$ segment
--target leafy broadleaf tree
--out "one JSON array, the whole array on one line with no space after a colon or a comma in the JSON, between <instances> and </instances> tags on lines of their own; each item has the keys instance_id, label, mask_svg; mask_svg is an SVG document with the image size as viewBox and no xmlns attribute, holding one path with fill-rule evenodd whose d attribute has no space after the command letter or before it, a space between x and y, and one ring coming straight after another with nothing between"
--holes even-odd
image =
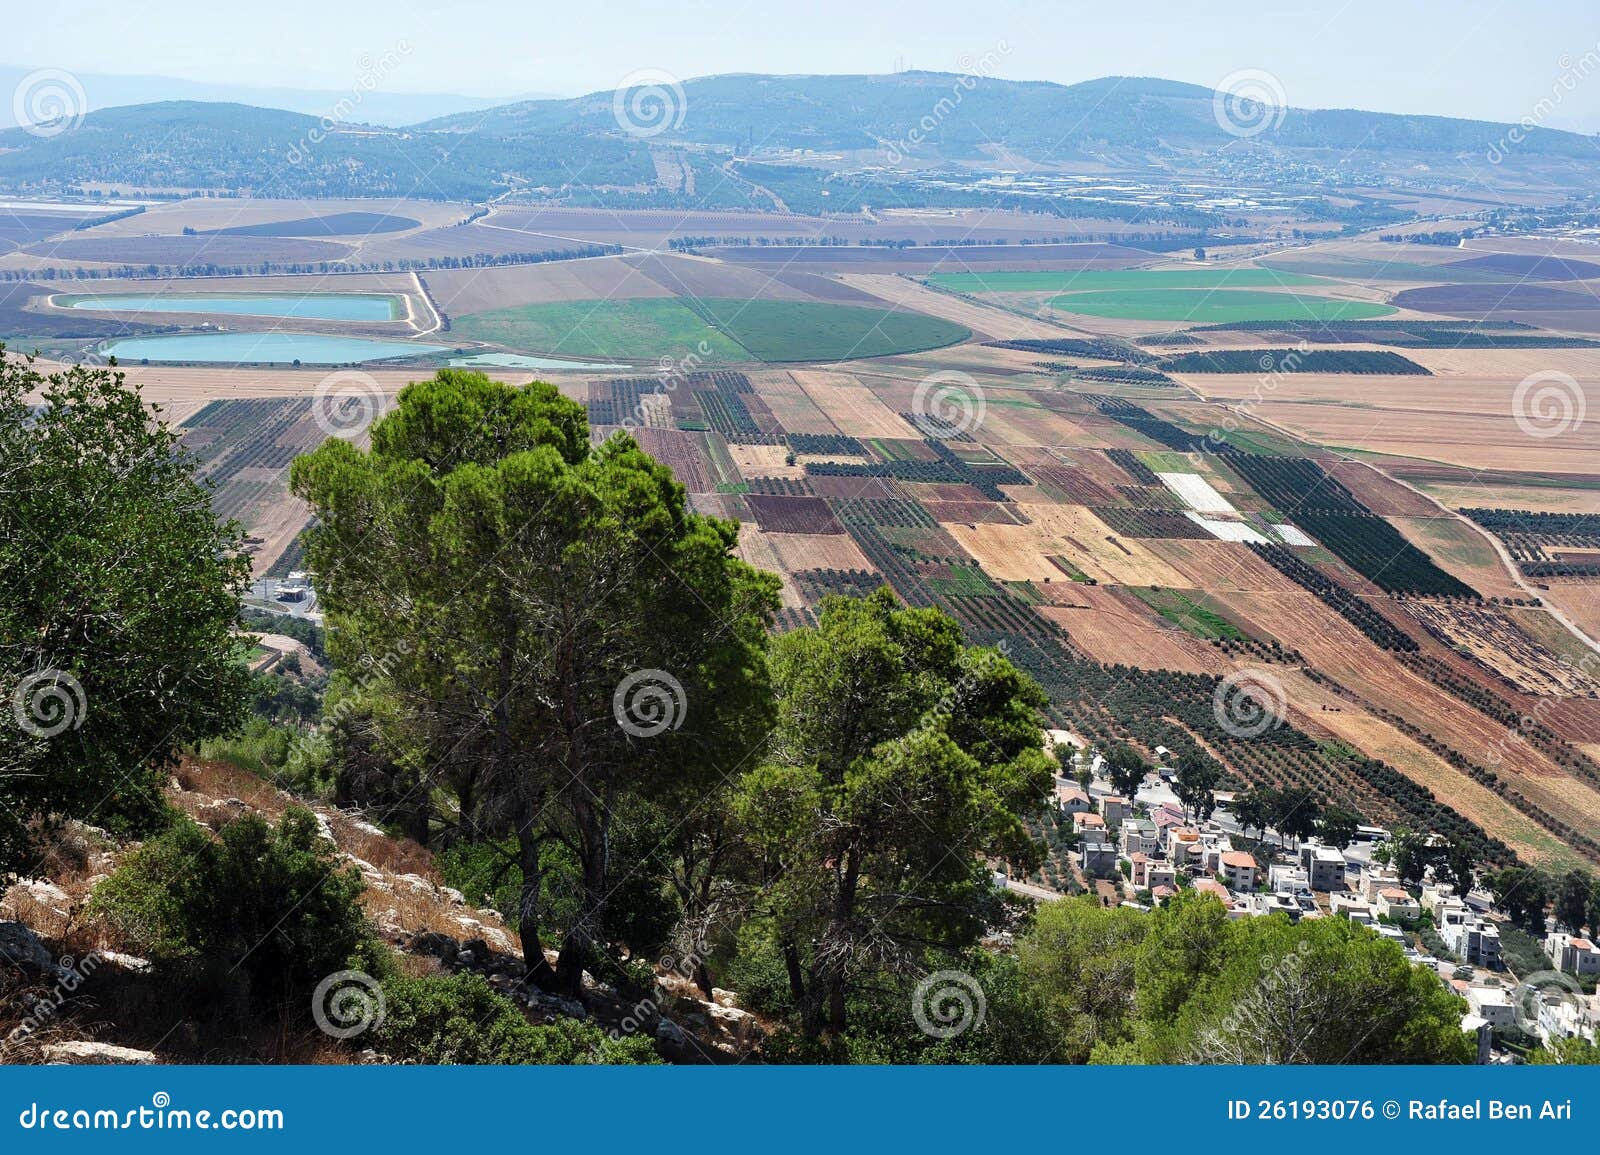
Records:
<instances>
[{"instance_id":1,"label":"leafy broadleaf tree","mask_svg":"<svg viewBox=\"0 0 1600 1155\"><path fill-rule=\"evenodd\" d=\"M1202 821L1210 817L1215 808L1215 790L1221 778L1221 767L1212 759L1195 751L1184 755L1177 766L1175 786L1178 797L1187 812L1192 812L1196 818Z\"/></svg>"},{"instance_id":2,"label":"leafy broadleaf tree","mask_svg":"<svg viewBox=\"0 0 1600 1155\"><path fill-rule=\"evenodd\" d=\"M101 824L145 831L165 817L159 793L167 769L186 745L227 731L243 721L250 679L234 634L250 563L237 525L218 523L208 489L195 477L195 462L119 372L81 366L45 377L26 360L0 354L0 707L0 875L21 866L42 820L81 817Z\"/></svg>"},{"instance_id":3,"label":"leafy broadleaf tree","mask_svg":"<svg viewBox=\"0 0 1600 1155\"><path fill-rule=\"evenodd\" d=\"M306 546L331 627L329 649L345 672L378 671L366 684L389 705L373 712L374 740L415 783L406 792L438 791L458 837L515 841L521 878L519 929L532 977L540 986L577 994L584 969L609 960L622 946L609 936L627 921L609 917L615 889L651 863L643 840L618 837L631 805L720 783L761 740L771 708L764 656L766 625L776 607L777 580L732 557L738 525L689 512L683 486L625 435L591 448L584 409L542 382L516 388L467 371L443 370L401 391L396 409L373 427L369 452L337 439L293 463L292 484L318 514ZM571 872L572 913L561 927L557 967L545 963L542 934L552 900L547 874L555 861Z\"/></svg>"},{"instance_id":4,"label":"leafy broadleaf tree","mask_svg":"<svg viewBox=\"0 0 1600 1155\"><path fill-rule=\"evenodd\" d=\"M1506 911L1513 921L1528 930L1542 934L1545 909L1550 902L1549 885L1546 876L1534 867L1517 865L1505 867L1488 875L1485 881L1498 907Z\"/></svg>"},{"instance_id":5,"label":"leafy broadleaf tree","mask_svg":"<svg viewBox=\"0 0 1600 1155\"><path fill-rule=\"evenodd\" d=\"M1330 805L1323 812L1318 823L1318 834L1326 844L1344 850L1354 841L1360 824L1360 816L1353 811L1339 805Z\"/></svg>"},{"instance_id":6,"label":"leafy broadleaf tree","mask_svg":"<svg viewBox=\"0 0 1600 1155\"><path fill-rule=\"evenodd\" d=\"M1297 842L1316 834L1321 816L1321 806L1316 792L1308 787L1290 786L1275 792L1270 822L1281 837L1290 838Z\"/></svg>"},{"instance_id":7,"label":"leafy broadleaf tree","mask_svg":"<svg viewBox=\"0 0 1600 1155\"><path fill-rule=\"evenodd\" d=\"M1117 742L1106 752L1104 765L1111 784L1116 793L1131 800L1151 768L1148 762L1126 742Z\"/></svg>"},{"instance_id":8,"label":"leafy broadleaf tree","mask_svg":"<svg viewBox=\"0 0 1600 1155\"><path fill-rule=\"evenodd\" d=\"M1566 872L1557 883L1553 912L1557 919L1575 933L1579 931L1587 917L1594 890L1594 880L1586 871L1575 867Z\"/></svg>"},{"instance_id":9,"label":"leafy broadleaf tree","mask_svg":"<svg viewBox=\"0 0 1600 1155\"><path fill-rule=\"evenodd\" d=\"M1032 867L1041 853L1023 824L1023 815L1040 810L1053 782L1053 761L1042 746L1043 692L998 651L964 647L957 622L936 609L903 609L886 588L864 599L826 598L816 628L796 630L775 641L771 660L780 713L767 760L745 776L735 810L760 858L762 891L757 909L777 944L806 1035L845 1031L847 998L855 985L874 973L910 966L928 951L957 951L973 945L1000 908L982 856L994 856Z\"/></svg>"}]
</instances>

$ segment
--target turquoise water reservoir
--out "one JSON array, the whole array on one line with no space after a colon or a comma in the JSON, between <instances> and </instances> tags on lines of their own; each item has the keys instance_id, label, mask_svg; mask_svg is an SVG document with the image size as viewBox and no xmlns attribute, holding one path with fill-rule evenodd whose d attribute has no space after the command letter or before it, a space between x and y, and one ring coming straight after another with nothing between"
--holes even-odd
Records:
<instances>
[{"instance_id":1,"label":"turquoise water reservoir","mask_svg":"<svg viewBox=\"0 0 1600 1155\"><path fill-rule=\"evenodd\" d=\"M401 299L393 295L363 294L312 293L301 295L273 294L118 294L59 298L57 303L75 309L140 313L161 312L357 321L385 321L403 317L404 309Z\"/></svg>"}]
</instances>

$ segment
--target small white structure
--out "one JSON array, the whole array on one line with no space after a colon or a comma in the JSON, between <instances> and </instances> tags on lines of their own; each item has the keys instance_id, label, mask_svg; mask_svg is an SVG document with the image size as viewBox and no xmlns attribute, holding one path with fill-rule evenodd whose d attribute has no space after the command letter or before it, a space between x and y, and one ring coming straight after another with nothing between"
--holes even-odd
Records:
<instances>
[{"instance_id":1,"label":"small white structure","mask_svg":"<svg viewBox=\"0 0 1600 1155\"><path fill-rule=\"evenodd\" d=\"M1505 1029L1514 1026L1516 1020L1515 1009L1506 990L1502 987L1474 985L1469 987L1466 995L1468 1003L1474 1013L1497 1029Z\"/></svg>"}]
</instances>

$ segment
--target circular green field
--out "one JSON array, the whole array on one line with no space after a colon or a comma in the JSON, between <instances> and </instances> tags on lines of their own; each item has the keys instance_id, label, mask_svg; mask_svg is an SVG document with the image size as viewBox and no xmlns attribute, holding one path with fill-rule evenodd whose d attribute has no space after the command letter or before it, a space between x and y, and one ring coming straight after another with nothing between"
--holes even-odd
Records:
<instances>
[{"instance_id":1,"label":"circular green field","mask_svg":"<svg viewBox=\"0 0 1600 1155\"><path fill-rule=\"evenodd\" d=\"M1058 310L1103 318L1214 323L1246 321L1330 321L1371 319L1388 315L1397 311L1388 305L1296 293L1221 289L1151 289L1143 290L1114 290L1066 294L1052 298L1049 305Z\"/></svg>"},{"instance_id":2,"label":"circular green field","mask_svg":"<svg viewBox=\"0 0 1600 1155\"><path fill-rule=\"evenodd\" d=\"M946 320L908 311L788 299L676 298L641 298L537 303L470 314L455 319L452 334L517 352L637 361L682 356L691 350L705 360L780 362L839 361L914 352L951 345L971 338L970 330Z\"/></svg>"}]
</instances>

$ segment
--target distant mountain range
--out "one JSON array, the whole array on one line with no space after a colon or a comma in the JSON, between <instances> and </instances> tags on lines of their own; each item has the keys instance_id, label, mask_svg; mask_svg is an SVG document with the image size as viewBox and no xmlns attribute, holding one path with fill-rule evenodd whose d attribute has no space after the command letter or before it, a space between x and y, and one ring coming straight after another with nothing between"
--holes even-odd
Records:
<instances>
[{"instance_id":1,"label":"distant mountain range","mask_svg":"<svg viewBox=\"0 0 1600 1155\"><path fill-rule=\"evenodd\" d=\"M885 148L905 141L914 127L921 131L929 151L946 159L977 159L1002 146L1036 161L1070 157L1102 147L1160 151L1223 147L1240 137L1219 123L1211 88L1155 78L1108 77L1071 85L975 78L927 71L885 75L791 76L736 74L695 79L681 84L682 122L655 139L717 144L844 150ZM1480 151L1503 136L1510 126L1470 120L1349 110L1289 109L1275 126L1253 138L1282 148L1438 152ZM540 137L615 129L614 93L603 92L573 99L523 101L480 112L447 116L415 126L425 130L470 130L512 137ZM1535 128L1527 141L1532 151L1572 157L1596 156L1590 137Z\"/></svg>"},{"instance_id":2,"label":"distant mountain range","mask_svg":"<svg viewBox=\"0 0 1600 1155\"><path fill-rule=\"evenodd\" d=\"M815 160L817 168L976 165L1007 169L1063 162L1092 162L1114 172L1201 172L1244 155L1276 154L1329 166L1347 160L1400 172L1465 157L1481 168L1490 149L1505 148L1512 127L1479 121L1350 110L1267 109L1227 104L1220 118L1211 89L1158 79L1112 77L1071 85L909 72L878 76L724 75L619 94L608 91L572 99L538 99L448 113L401 129L348 124L326 133L317 116L234 103L176 101L94 110L68 131L44 137L18 129L0 132L0 184L11 192L59 190L94 181L132 189L207 188L264 196L394 196L478 200L512 189L547 189L618 204L678 206L713 182L690 179L724 167L732 156L779 148L849 156ZM1511 166L1535 165L1551 184L1592 185L1595 137L1535 127L1508 151ZM735 182L706 207L750 206L762 181ZM1263 130L1244 137L1228 127L1265 115ZM377 110L377 95L367 95L358 111ZM1582 180L1548 176L1571 169ZM665 148L673 163L657 164Z\"/></svg>"},{"instance_id":3,"label":"distant mountain range","mask_svg":"<svg viewBox=\"0 0 1600 1155\"><path fill-rule=\"evenodd\" d=\"M76 73L76 80L81 85L90 111L141 104L175 101L243 104L316 116L335 114L334 110L353 105L351 118L374 125L399 126L506 103L504 98L462 96L457 94L388 92L381 84L369 88L355 84L345 90L253 86L188 80L161 76ZM0 91L13 92L37 69L0 64ZM10 103L0 102L0 130L18 125ZM548 94L528 93L519 100L546 98Z\"/></svg>"}]
</instances>

